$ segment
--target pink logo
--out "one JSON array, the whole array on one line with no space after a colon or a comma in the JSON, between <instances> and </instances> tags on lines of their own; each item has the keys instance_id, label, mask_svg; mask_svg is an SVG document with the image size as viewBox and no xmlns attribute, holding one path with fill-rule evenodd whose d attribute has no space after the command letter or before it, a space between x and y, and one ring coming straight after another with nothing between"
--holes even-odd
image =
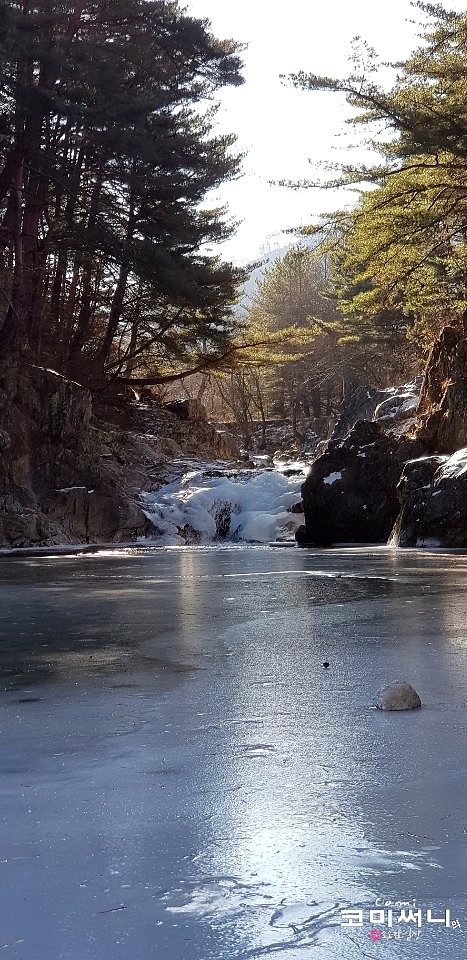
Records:
<instances>
[{"instance_id":1,"label":"pink logo","mask_svg":"<svg viewBox=\"0 0 467 960\"><path fill-rule=\"evenodd\" d=\"M369 936L374 942L378 942L381 938L381 934L379 930L377 929L372 929L369 934Z\"/></svg>"}]
</instances>

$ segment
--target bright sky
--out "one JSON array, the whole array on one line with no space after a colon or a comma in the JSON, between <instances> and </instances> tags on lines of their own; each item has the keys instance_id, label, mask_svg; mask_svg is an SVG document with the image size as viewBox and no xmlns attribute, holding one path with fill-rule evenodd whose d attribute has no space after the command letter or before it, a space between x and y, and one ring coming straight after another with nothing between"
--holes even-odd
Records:
<instances>
[{"instance_id":1,"label":"bright sky","mask_svg":"<svg viewBox=\"0 0 467 960\"><path fill-rule=\"evenodd\" d=\"M242 223L234 237L220 249L223 255L241 263L251 261L266 249L283 246L292 239L280 231L310 222L316 214L341 206L344 200L326 191L314 190L293 191L269 185L268 180L316 178L319 163L349 160L348 146L356 137L344 124L347 108L336 95L304 92L283 85L278 75L301 71L345 77L352 38L360 35L377 50L383 60L404 59L417 44L417 13L407 0L393 0L387 4L368 0L289 0L285 3L272 0L185 0L186 9L193 15L211 20L214 33L221 38L231 37L249 45L245 55L245 85L223 91L219 123L224 130L237 133L239 149L248 153L243 165L244 177L224 186L215 198L228 205L231 216ZM453 0L447 4L449 9L464 10L465 1Z\"/></svg>"}]
</instances>

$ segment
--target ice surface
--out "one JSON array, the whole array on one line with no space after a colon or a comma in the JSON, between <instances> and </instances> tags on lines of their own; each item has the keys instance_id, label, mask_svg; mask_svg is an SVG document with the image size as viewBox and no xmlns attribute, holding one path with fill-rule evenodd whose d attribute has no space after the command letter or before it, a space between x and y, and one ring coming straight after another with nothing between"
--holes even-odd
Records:
<instances>
[{"instance_id":1,"label":"ice surface","mask_svg":"<svg viewBox=\"0 0 467 960\"><path fill-rule=\"evenodd\" d=\"M465 799L467 790L467 637L465 619L465 555L376 549L294 551L238 546L138 549L80 556L0 559L1 818L0 875L2 894L0 952L8 960L247 960L463 960L467 955L467 845ZM369 923L369 910L382 902L415 900L424 913L419 939L407 940L409 924L400 924L404 938L372 943L370 929L387 925ZM369 706L380 686L401 675L415 685L425 706L414 714L383 714ZM447 907L460 929L425 922L427 907L439 917ZM363 927L341 927L342 908L362 909Z\"/></svg>"}]
</instances>

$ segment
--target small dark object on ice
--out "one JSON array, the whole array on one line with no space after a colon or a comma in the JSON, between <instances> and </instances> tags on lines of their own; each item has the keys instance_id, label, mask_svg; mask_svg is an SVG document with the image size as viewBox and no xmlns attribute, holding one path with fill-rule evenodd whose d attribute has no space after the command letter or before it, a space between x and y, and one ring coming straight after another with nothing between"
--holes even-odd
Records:
<instances>
[{"instance_id":1,"label":"small dark object on ice","mask_svg":"<svg viewBox=\"0 0 467 960\"><path fill-rule=\"evenodd\" d=\"M328 669L330 665L331 664L327 661L324 661L322 665L325 669Z\"/></svg>"}]
</instances>

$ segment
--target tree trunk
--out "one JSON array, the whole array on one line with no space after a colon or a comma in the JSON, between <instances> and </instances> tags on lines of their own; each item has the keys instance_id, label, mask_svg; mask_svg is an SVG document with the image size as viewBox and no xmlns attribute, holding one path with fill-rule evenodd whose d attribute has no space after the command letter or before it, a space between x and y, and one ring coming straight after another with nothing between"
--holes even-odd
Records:
<instances>
[{"instance_id":1,"label":"tree trunk","mask_svg":"<svg viewBox=\"0 0 467 960\"><path fill-rule=\"evenodd\" d=\"M22 166L16 171L12 188L12 197L11 206L14 225L13 229L14 243L14 274L9 305L5 319L0 332L0 350L2 354L9 350L14 350L23 345L26 334L26 321L27 315L24 292L23 273L23 259L21 229L22 197L22 179L23 175Z\"/></svg>"},{"instance_id":2,"label":"tree trunk","mask_svg":"<svg viewBox=\"0 0 467 960\"><path fill-rule=\"evenodd\" d=\"M117 284L115 289L106 330L100 353L100 359L104 367L109 358L114 337L120 322L130 268L128 261L128 249L132 239L136 223L133 196L130 196L130 203L127 226L124 245L123 255L124 261L121 265Z\"/></svg>"},{"instance_id":3,"label":"tree trunk","mask_svg":"<svg viewBox=\"0 0 467 960\"><path fill-rule=\"evenodd\" d=\"M89 335L92 318L91 302L92 298L92 261L90 256L86 255L83 262L82 271L82 280L81 303L77 324L70 351L71 358L76 360L83 348ZM101 167L97 174L92 193L87 225L87 230L91 231L95 224L99 209L99 205L103 180L103 170Z\"/></svg>"}]
</instances>

